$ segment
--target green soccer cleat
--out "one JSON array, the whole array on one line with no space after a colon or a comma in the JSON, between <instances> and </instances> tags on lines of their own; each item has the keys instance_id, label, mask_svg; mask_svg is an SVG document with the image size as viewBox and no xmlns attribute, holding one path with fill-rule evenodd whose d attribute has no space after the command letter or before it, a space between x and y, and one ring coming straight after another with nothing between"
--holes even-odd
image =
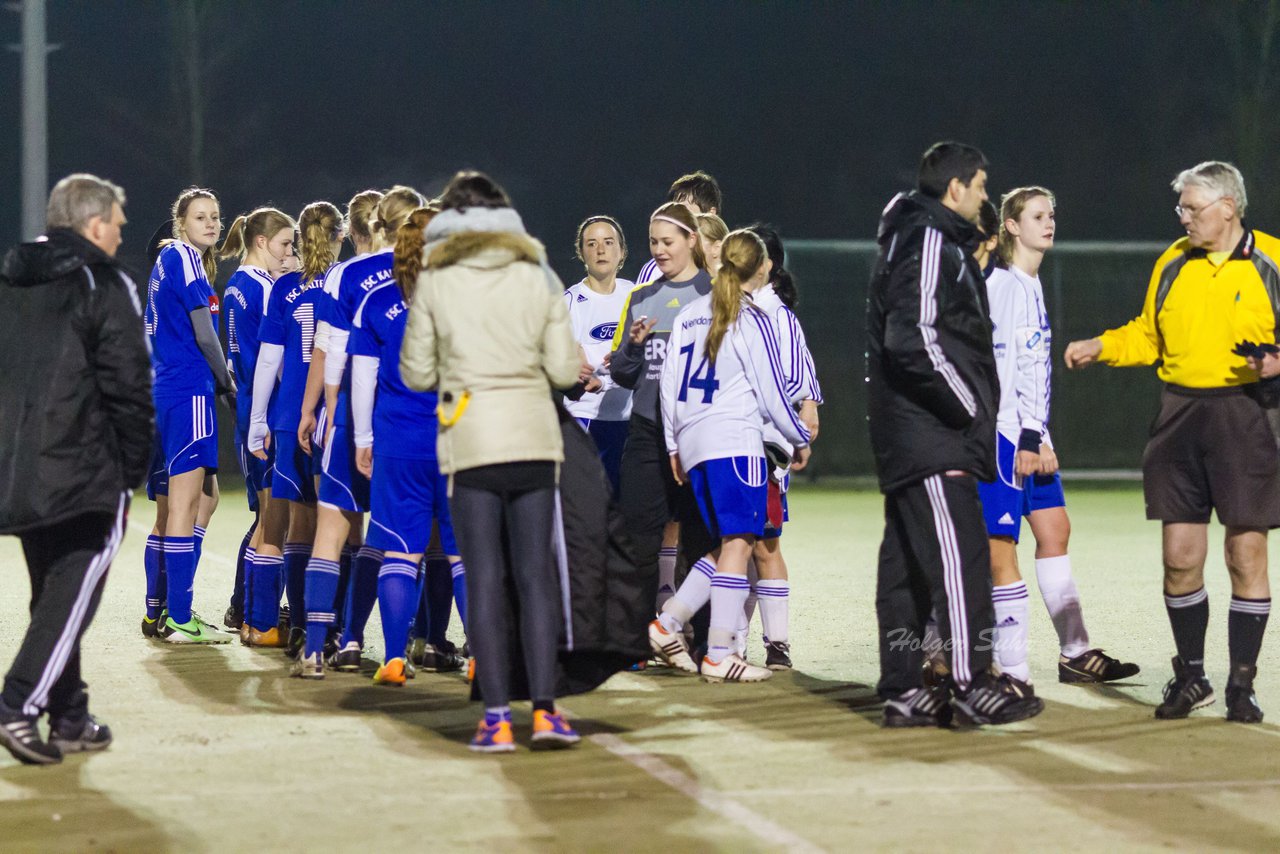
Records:
<instances>
[{"instance_id":1,"label":"green soccer cleat","mask_svg":"<svg viewBox=\"0 0 1280 854\"><path fill-rule=\"evenodd\" d=\"M165 621L161 630L161 635L166 642L174 644L225 644L230 642L232 635L222 632L193 613L191 619L185 623L177 623L170 617L166 617Z\"/></svg>"}]
</instances>

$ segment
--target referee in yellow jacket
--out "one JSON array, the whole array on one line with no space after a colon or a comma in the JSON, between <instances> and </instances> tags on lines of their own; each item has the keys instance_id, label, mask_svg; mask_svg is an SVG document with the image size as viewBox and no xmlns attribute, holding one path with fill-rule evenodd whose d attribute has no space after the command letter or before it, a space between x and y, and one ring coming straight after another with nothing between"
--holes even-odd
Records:
<instances>
[{"instance_id":1,"label":"referee in yellow jacket","mask_svg":"<svg viewBox=\"0 0 1280 854\"><path fill-rule=\"evenodd\" d=\"M1225 556L1233 587L1228 620L1230 667L1226 691L1226 719L1255 724L1264 718L1252 688L1258 656L1271 604L1267 568L1267 532L1280 524L1280 452L1264 411L1267 397L1275 407L1280 361L1276 353L1245 357L1233 352L1240 341L1274 345L1280 314L1280 240L1245 226L1246 194L1241 172L1228 163L1208 161L1180 173L1171 185L1180 196L1175 210L1186 233L1157 260L1139 317L1094 339L1070 343L1064 354L1069 370L1099 361L1114 366L1149 365L1159 360L1158 376L1165 383L1160 409L1143 456L1143 480L1147 517L1163 522L1164 596L1178 654L1155 717L1175 720L1214 702L1214 692L1204 670L1204 644L1210 608L1202 577L1207 553L1207 528L1212 509L1226 529Z\"/></svg>"}]
</instances>

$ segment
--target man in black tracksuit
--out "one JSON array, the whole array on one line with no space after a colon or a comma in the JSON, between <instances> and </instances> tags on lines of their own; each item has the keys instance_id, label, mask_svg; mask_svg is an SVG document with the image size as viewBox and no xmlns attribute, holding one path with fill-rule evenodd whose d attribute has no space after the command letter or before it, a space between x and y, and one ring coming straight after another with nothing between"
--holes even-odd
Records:
<instances>
[{"instance_id":1,"label":"man in black tracksuit","mask_svg":"<svg viewBox=\"0 0 1280 854\"><path fill-rule=\"evenodd\" d=\"M103 180L83 173L60 180L50 195L47 238L12 248L0 267L0 518L0 533L20 536L32 585L31 622L0 692L0 741L17 759L34 764L53 764L66 752L102 749L111 742L110 730L89 715L86 687L80 676L80 639L96 611L108 569L122 539L130 492L146 479L154 426L150 363L137 288L114 257L124 222L122 190ZM51 735L46 743L35 726L40 714L48 713Z\"/></svg>"},{"instance_id":2,"label":"man in black tracksuit","mask_svg":"<svg viewBox=\"0 0 1280 854\"><path fill-rule=\"evenodd\" d=\"M995 424L999 395L985 284L974 257L979 235L974 224L985 196L986 160L978 150L958 143L938 143L923 156L917 191L897 196L884 211L878 232L879 255L869 291L867 368L870 431L880 485L885 497L886 527L879 558L877 604L881 651L880 695L885 699L885 726L948 725L954 711L965 723L1004 723L1029 717L1043 709L1037 697L1020 697L1009 682L992 677L993 612L989 547L976 482L995 478ZM922 631L932 608L950 660L951 681L928 689L923 687Z\"/></svg>"}]
</instances>

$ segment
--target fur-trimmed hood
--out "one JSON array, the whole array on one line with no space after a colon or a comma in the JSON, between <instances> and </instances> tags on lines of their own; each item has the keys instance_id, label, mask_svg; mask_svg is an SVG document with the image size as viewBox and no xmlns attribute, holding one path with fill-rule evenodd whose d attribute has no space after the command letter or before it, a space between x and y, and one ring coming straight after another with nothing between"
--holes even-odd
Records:
<instances>
[{"instance_id":1,"label":"fur-trimmed hood","mask_svg":"<svg viewBox=\"0 0 1280 854\"><path fill-rule=\"evenodd\" d=\"M514 263L525 262L540 266L545 263L545 251L539 242L526 235L505 231L467 231L454 234L440 241L429 251L426 263L427 270L437 270L460 264L487 269L495 269Z\"/></svg>"}]
</instances>

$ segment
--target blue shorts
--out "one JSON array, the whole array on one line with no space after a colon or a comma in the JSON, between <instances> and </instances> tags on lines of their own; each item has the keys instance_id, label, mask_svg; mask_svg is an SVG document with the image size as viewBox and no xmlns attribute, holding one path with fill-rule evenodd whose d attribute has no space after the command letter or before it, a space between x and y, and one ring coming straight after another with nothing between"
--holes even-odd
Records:
<instances>
[{"instance_id":1,"label":"blue shorts","mask_svg":"<svg viewBox=\"0 0 1280 854\"><path fill-rule=\"evenodd\" d=\"M594 440L603 466L612 487L615 498L619 495L621 459L629 430L629 421L594 420L578 417L578 422Z\"/></svg>"},{"instance_id":2,"label":"blue shorts","mask_svg":"<svg viewBox=\"0 0 1280 854\"><path fill-rule=\"evenodd\" d=\"M274 441L267 451L267 460L261 460L251 454L244 443L237 443L237 454L245 481L249 510L256 513L259 509L258 502L258 492L270 488L275 446Z\"/></svg>"},{"instance_id":3,"label":"blue shorts","mask_svg":"<svg viewBox=\"0 0 1280 854\"><path fill-rule=\"evenodd\" d=\"M438 523L441 547L446 555L459 554L452 526L447 495L448 478L440 473L436 460L410 459L379 455L375 449L374 472L371 488L371 513L365 541L367 546L385 551L413 554L424 553L431 536L433 519Z\"/></svg>"},{"instance_id":4,"label":"blue shorts","mask_svg":"<svg viewBox=\"0 0 1280 854\"><path fill-rule=\"evenodd\" d=\"M738 535L763 536L767 521L767 501L768 463L765 457L743 457L710 459L698 464L688 473L690 485L710 533L717 539Z\"/></svg>"},{"instance_id":5,"label":"blue shorts","mask_svg":"<svg viewBox=\"0 0 1280 854\"><path fill-rule=\"evenodd\" d=\"M271 476L272 497L302 503L314 503L317 498L315 486L315 458L304 451L298 441L296 431L279 430L272 433L272 444L274 448L274 461Z\"/></svg>"},{"instance_id":6,"label":"blue shorts","mask_svg":"<svg viewBox=\"0 0 1280 854\"><path fill-rule=\"evenodd\" d=\"M1065 498L1059 473L1023 478L1020 486L1014 474L1016 445L1002 435L997 434L997 480L989 483L979 483L979 493L989 536L1011 537L1016 543L1019 539L1022 518L1037 510L1065 506Z\"/></svg>"},{"instance_id":7,"label":"blue shorts","mask_svg":"<svg viewBox=\"0 0 1280 854\"><path fill-rule=\"evenodd\" d=\"M157 433L153 440L153 454L146 486L148 499L156 501L158 497L168 497L168 474L164 454L163 445L157 431Z\"/></svg>"},{"instance_id":8,"label":"blue shorts","mask_svg":"<svg viewBox=\"0 0 1280 854\"><path fill-rule=\"evenodd\" d=\"M356 469L353 427L348 424L337 424L330 443L324 448L320 474L319 499L320 503L345 511L358 512L368 512L370 505L370 482Z\"/></svg>"},{"instance_id":9,"label":"blue shorts","mask_svg":"<svg viewBox=\"0 0 1280 854\"><path fill-rule=\"evenodd\" d=\"M157 428L162 449L166 472L169 478L202 468L213 474L218 468L217 421L214 408L214 401L212 395L197 395L192 397L156 401Z\"/></svg>"}]
</instances>

